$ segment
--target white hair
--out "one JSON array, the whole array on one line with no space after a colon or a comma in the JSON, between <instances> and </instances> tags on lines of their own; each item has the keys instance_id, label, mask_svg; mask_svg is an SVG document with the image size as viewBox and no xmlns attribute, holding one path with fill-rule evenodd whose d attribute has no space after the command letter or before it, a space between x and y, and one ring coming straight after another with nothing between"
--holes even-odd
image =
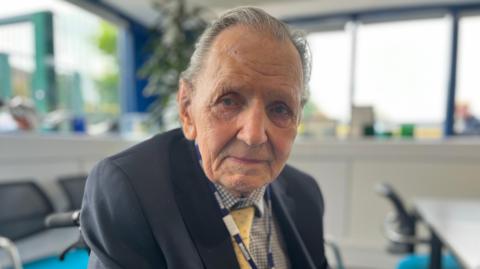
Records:
<instances>
[{"instance_id":1,"label":"white hair","mask_svg":"<svg viewBox=\"0 0 480 269\"><path fill-rule=\"evenodd\" d=\"M309 48L304 33L300 31L291 29L284 23L258 8L250 7L237 7L226 12L217 19L212 22L202 34L195 46L194 52L190 60L189 66L181 75L181 79L185 80L192 84L202 68L202 65L209 51L213 44L215 39L223 30L236 25L243 25L254 28L256 30L270 34L275 38L281 41L287 40L291 41L299 54L302 64L303 82L304 86L302 90L301 97L302 105L305 104L309 97L308 84L310 78L311 68L311 58Z\"/></svg>"}]
</instances>

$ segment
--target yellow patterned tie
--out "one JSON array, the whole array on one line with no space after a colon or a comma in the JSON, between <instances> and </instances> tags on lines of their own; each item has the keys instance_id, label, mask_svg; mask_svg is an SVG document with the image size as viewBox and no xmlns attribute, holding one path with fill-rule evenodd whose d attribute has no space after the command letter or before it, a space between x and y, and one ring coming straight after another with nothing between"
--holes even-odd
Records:
<instances>
[{"instance_id":1,"label":"yellow patterned tie","mask_svg":"<svg viewBox=\"0 0 480 269\"><path fill-rule=\"evenodd\" d=\"M238 228L241 237L243 241L247 248L249 248L250 238L250 233L253 221L254 213L254 206L249 206L251 207L246 207L241 209L233 210L231 214ZM234 248L235 253L241 269L250 269L250 266L245 258L244 258L243 254L234 239L232 237L232 241Z\"/></svg>"}]
</instances>

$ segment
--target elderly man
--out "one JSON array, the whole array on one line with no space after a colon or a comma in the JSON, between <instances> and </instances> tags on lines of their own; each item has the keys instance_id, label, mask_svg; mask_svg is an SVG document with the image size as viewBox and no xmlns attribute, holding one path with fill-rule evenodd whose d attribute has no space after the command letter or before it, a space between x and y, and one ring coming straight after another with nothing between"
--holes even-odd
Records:
<instances>
[{"instance_id":1,"label":"elderly man","mask_svg":"<svg viewBox=\"0 0 480 269\"><path fill-rule=\"evenodd\" d=\"M211 25L200 38L188 68L182 75L177 98L182 129L164 133L100 162L88 178L81 216L81 225L86 241L92 249L88 268L171 268L175 269L290 268L303 269L328 267L324 252L322 217L324 209L321 192L312 178L286 164L296 133L307 94L305 90L309 75L309 62L305 40L298 34L290 31L284 24L259 9L244 7L228 11Z\"/></svg>"}]
</instances>

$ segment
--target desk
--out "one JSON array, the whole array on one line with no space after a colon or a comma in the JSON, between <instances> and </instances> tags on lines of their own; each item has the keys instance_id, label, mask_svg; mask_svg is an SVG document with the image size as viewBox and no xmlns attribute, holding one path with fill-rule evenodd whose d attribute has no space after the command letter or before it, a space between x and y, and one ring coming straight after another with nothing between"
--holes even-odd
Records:
<instances>
[{"instance_id":1,"label":"desk","mask_svg":"<svg viewBox=\"0 0 480 269\"><path fill-rule=\"evenodd\" d=\"M442 245L450 250L465 269L480 269L480 199L476 200L441 199L417 199L414 203L415 207L421 218L429 227L431 234L431 258L430 269L437 269L441 268L441 257Z\"/></svg>"}]
</instances>

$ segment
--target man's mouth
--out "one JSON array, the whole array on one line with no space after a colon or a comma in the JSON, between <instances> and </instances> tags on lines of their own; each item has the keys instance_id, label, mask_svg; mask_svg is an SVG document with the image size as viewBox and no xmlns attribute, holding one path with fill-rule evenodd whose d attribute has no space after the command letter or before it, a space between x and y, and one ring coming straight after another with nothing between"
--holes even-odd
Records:
<instances>
[{"instance_id":1,"label":"man's mouth","mask_svg":"<svg viewBox=\"0 0 480 269\"><path fill-rule=\"evenodd\" d=\"M233 161L244 164L259 164L267 162L266 160L260 159L250 158L246 157L242 157L230 156L229 159L230 157Z\"/></svg>"}]
</instances>

